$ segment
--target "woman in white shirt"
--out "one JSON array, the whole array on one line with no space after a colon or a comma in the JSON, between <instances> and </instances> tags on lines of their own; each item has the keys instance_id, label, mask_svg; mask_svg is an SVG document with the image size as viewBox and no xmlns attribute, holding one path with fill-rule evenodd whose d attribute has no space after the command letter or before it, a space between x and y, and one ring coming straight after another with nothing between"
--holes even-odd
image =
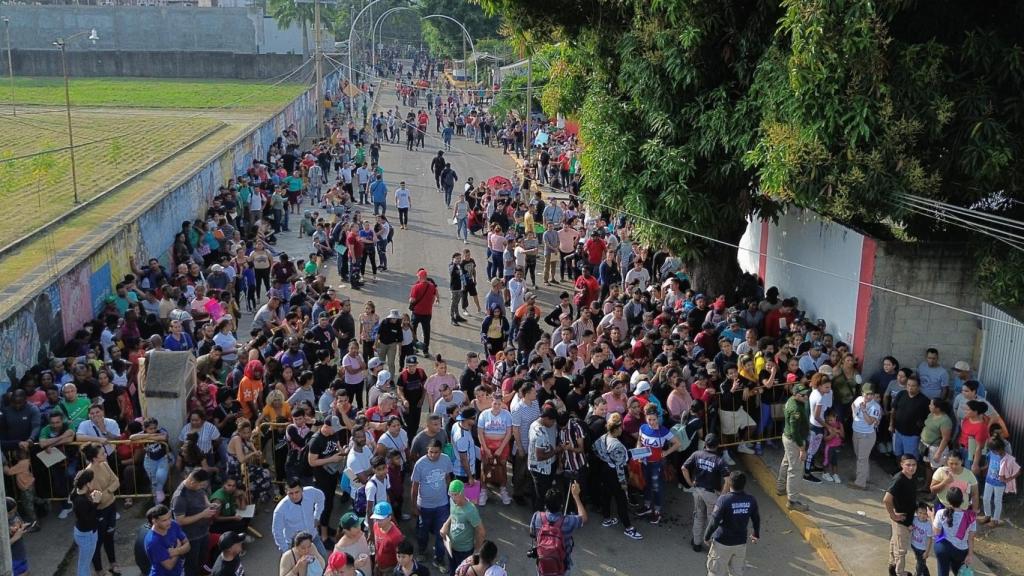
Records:
<instances>
[{"instance_id":1,"label":"woman in white shirt","mask_svg":"<svg viewBox=\"0 0 1024 576\"><path fill-rule=\"evenodd\" d=\"M935 540L934 550L939 569L938 576L957 575L964 564L970 565L973 560L974 541L977 528L976 513L973 509L960 510L964 500L963 492L958 488L950 488L947 496L950 506L933 513L930 509L929 514L933 518L932 523Z\"/></svg>"},{"instance_id":2,"label":"woman in white shirt","mask_svg":"<svg viewBox=\"0 0 1024 576\"><path fill-rule=\"evenodd\" d=\"M866 489L869 475L869 457L876 441L876 430L882 415L882 409L876 399L876 395L872 384L866 382L862 387L862 395L853 401L852 405L853 419L852 425L853 437L853 447L857 458L856 475L852 487L861 490Z\"/></svg>"}]
</instances>

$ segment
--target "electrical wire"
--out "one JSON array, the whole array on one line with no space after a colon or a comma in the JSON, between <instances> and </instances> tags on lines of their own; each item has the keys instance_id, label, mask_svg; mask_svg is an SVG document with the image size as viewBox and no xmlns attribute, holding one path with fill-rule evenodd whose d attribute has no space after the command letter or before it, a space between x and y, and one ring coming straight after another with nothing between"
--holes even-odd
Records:
<instances>
[{"instance_id":1,"label":"electrical wire","mask_svg":"<svg viewBox=\"0 0 1024 576\"><path fill-rule=\"evenodd\" d=\"M1001 224L1024 231L1024 222L1002 216L955 205L943 201L932 199L910 194L902 193L897 197L907 200L938 206L950 211L958 212L965 215L996 224Z\"/></svg>"},{"instance_id":2,"label":"electrical wire","mask_svg":"<svg viewBox=\"0 0 1024 576\"><path fill-rule=\"evenodd\" d=\"M532 185L560 194L574 196L586 203L613 211L627 216L637 221L642 221L665 228L712 243L765 257L779 262L883 292L968 315L980 319L1007 325L1017 329L1021 328L1019 324L927 298L904 292L807 264L736 244L671 224L658 221L629 211L624 209L599 202L531 180ZM453 145L452 150L460 152L489 164L502 171L508 171L508 169L480 155L470 153ZM440 141L440 137L427 131L427 135Z\"/></svg>"},{"instance_id":3,"label":"electrical wire","mask_svg":"<svg viewBox=\"0 0 1024 576\"><path fill-rule=\"evenodd\" d=\"M978 232L1010 246L1018 250L1024 250L1024 237L1001 230L989 227L974 221L967 220L927 205L914 204L907 201L888 199L889 203L898 209L911 212L941 222L960 227L967 231Z\"/></svg>"}]
</instances>

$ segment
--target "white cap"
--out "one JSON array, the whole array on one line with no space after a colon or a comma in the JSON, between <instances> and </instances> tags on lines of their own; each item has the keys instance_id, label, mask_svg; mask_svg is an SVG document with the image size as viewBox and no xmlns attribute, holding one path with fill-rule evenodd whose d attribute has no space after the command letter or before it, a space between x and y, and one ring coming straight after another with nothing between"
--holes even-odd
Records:
<instances>
[{"instance_id":1,"label":"white cap","mask_svg":"<svg viewBox=\"0 0 1024 576\"><path fill-rule=\"evenodd\" d=\"M640 394L651 390L651 386L650 382L646 380L641 380L637 385L634 394Z\"/></svg>"},{"instance_id":2,"label":"white cap","mask_svg":"<svg viewBox=\"0 0 1024 576\"><path fill-rule=\"evenodd\" d=\"M377 374L377 381L376 385L379 387L384 387L391 380L392 374L387 370L383 370Z\"/></svg>"},{"instance_id":3,"label":"white cap","mask_svg":"<svg viewBox=\"0 0 1024 576\"><path fill-rule=\"evenodd\" d=\"M827 364L823 364L818 370L819 373L826 375L830 377L833 376L833 367Z\"/></svg>"},{"instance_id":4,"label":"white cap","mask_svg":"<svg viewBox=\"0 0 1024 576\"><path fill-rule=\"evenodd\" d=\"M372 370L382 365L383 361L378 357L374 357L369 360L368 365L368 370Z\"/></svg>"},{"instance_id":5,"label":"white cap","mask_svg":"<svg viewBox=\"0 0 1024 576\"><path fill-rule=\"evenodd\" d=\"M971 368L969 363L965 361L961 360L954 363L954 370L966 372L970 372Z\"/></svg>"}]
</instances>

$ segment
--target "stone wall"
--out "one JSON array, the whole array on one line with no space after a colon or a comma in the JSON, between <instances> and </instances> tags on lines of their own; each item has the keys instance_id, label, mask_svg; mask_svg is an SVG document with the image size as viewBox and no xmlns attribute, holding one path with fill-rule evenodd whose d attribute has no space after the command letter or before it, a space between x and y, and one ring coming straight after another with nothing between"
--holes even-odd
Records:
<instances>
[{"instance_id":1,"label":"stone wall","mask_svg":"<svg viewBox=\"0 0 1024 576\"><path fill-rule=\"evenodd\" d=\"M282 77L302 64L304 60L302 54L255 54L226 52L144 51L101 50L70 51L66 53L70 74L75 77L139 77L162 78L205 78L255 80ZM60 54L55 50L13 49L12 56L16 76L62 77ZM294 80L300 81L303 75L299 73Z\"/></svg>"}]
</instances>

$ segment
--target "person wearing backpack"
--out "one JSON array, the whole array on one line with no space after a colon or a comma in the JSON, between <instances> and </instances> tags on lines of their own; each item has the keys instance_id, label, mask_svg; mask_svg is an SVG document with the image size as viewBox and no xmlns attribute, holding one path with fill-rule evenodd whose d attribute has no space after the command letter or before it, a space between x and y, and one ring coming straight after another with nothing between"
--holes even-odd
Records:
<instances>
[{"instance_id":1,"label":"person wearing backpack","mask_svg":"<svg viewBox=\"0 0 1024 576\"><path fill-rule=\"evenodd\" d=\"M580 514L562 514L568 505L558 488L549 489L545 495L545 511L535 512L530 522L530 533L534 541L534 550L538 576L562 576L570 572L572 565L571 555L574 547L573 532L583 526L588 516L580 497L580 484L575 481L570 485L570 493Z\"/></svg>"}]
</instances>

